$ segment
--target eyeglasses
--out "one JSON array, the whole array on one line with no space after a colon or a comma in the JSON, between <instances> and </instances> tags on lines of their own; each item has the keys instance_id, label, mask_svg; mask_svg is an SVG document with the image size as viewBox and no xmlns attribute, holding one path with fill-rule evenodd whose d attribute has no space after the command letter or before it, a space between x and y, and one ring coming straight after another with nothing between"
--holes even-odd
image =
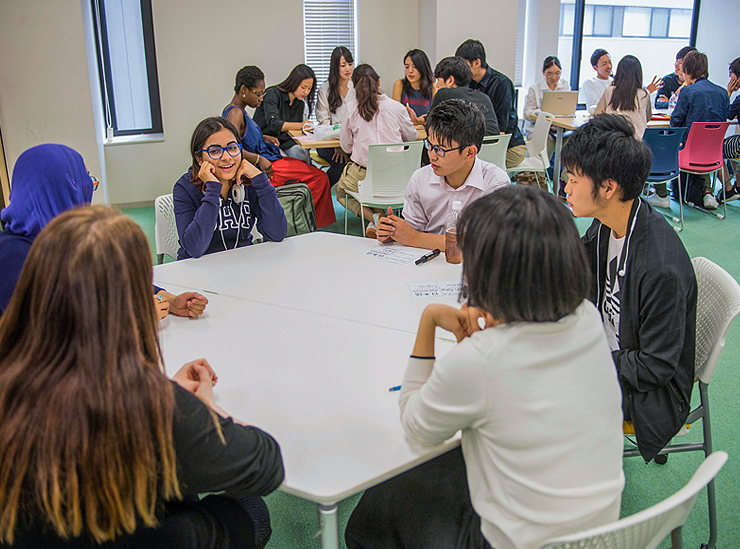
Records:
<instances>
[{"instance_id":1,"label":"eyeglasses","mask_svg":"<svg viewBox=\"0 0 740 549\"><path fill-rule=\"evenodd\" d=\"M249 90L259 98L261 98L265 95L266 91L259 92L253 89L251 89Z\"/></svg>"},{"instance_id":2,"label":"eyeglasses","mask_svg":"<svg viewBox=\"0 0 740 549\"><path fill-rule=\"evenodd\" d=\"M433 145L427 140L429 139L424 139L423 143L427 151L434 152L438 157L443 158L445 157L446 153L454 151L462 150L462 147L451 148L449 149L445 149L438 145Z\"/></svg>"},{"instance_id":3,"label":"eyeglasses","mask_svg":"<svg viewBox=\"0 0 740 549\"><path fill-rule=\"evenodd\" d=\"M99 180L93 175L88 172L88 174L90 177L93 184L93 191L96 191L98 188L99 184Z\"/></svg>"},{"instance_id":4,"label":"eyeglasses","mask_svg":"<svg viewBox=\"0 0 740 549\"><path fill-rule=\"evenodd\" d=\"M207 152L208 156L213 160L218 160L222 158L224 151L228 152L228 154L232 157L238 156L241 153L242 147L241 143L232 143L224 147L213 145L205 149L200 149L199 153L200 152Z\"/></svg>"}]
</instances>

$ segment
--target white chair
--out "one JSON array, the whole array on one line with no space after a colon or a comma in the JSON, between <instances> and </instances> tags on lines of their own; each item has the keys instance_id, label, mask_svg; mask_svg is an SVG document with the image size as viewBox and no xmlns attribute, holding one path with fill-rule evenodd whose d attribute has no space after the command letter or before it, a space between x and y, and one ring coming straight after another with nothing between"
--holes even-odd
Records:
<instances>
[{"instance_id":1,"label":"white chair","mask_svg":"<svg viewBox=\"0 0 740 549\"><path fill-rule=\"evenodd\" d=\"M530 138L526 144L528 156L518 165L507 170L508 174L523 172L527 171L544 173L546 178L552 189L553 194L557 195L557 189L548 177L547 170L550 166L549 159L547 152L547 141L550 128L554 119L553 115L549 113L541 111L536 119L535 126Z\"/></svg>"},{"instance_id":2,"label":"white chair","mask_svg":"<svg viewBox=\"0 0 740 549\"><path fill-rule=\"evenodd\" d=\"M548 540L540 549L656 549L670 532L674 549L682 549L681 529L691 511L699 491L712 481L728 459L728 454L719 450L707 457L686 485L668 498L649 508L610 524L577 533Z\"/></svg>"},{"instance_id":3,"label":"white chair","mask_svg":"<svg viewBox=\"0 0 740 549\"><path fill-rule=\"evenodd\" d=\"M698 382L700 403L689 415L686 421L687 427L702 419L703 441L697 443L671 444L665 447L655 461L664 463L667 458L666 454L693 451L703 451L707 457L713 450L709 407L708 386L714 374L731 325L740 313L740 285L724 270L706 258L698 257L692 260L696 275L698 288L697 301L695 364L695 377ZM708 488L708 512L710 537L706 545L710 549L714 549L717 535L716 500L714 483L710 482ZM639 449L624 450L625 457L639 456Z\"/></svg>"},{"instance_id":4,"label":"white chair","mask_svg":"<svg viewBox=\"0 0 740 549\"><path fill-rule=\"evenodd\" d=\"M361 207L362 234L365 233L364 207L378 208L401 207L404 203L406 187L411 176L415 170L419 169L421 161L422 141L414 142L370 145L368 152L368 164L365 179L358 183L358 192L347 191L347 201L351 198L359 202ZM345 234L347 234L347 212L345 208Z\"/></svg>"},{"instance_id":5,"label":"white chair","mask_svg":"<svg viewBox=\"0 0 740 549\"><path fill-rule=\"evenodd\" d=\"M176 260L178 251L180 246L176 225L174 211L173 198L172 194L168 194L160 196L155 199L155 247L158 264L162 264L165 253Z\"/></svg>"},{"instance_id":6,"label":"white chair","mask_svg":"<svg viewBox=\"0 0 740 549\"><path fill-rule=\"evenodd\" d=\"M506 170L506 155L511 134L501 134L503 135L491 136L486 136L483 141L480 151L478 152L477 156L483 160L494 164L503 169Z\"/></svg>"}]
</instances>

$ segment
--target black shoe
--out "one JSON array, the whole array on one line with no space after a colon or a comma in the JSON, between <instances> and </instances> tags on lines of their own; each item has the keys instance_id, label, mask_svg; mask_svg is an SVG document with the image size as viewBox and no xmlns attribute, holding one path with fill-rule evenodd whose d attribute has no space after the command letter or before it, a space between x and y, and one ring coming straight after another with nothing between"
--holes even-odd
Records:
<instances>
[{"instance_id":1,"label":"black shoe","mask_svg":"<svg viewBox=\"0 0 740 549\"><path fill-rule=\"evenodd\" d=\"M725 190L726 202L730 202L735 200L740 199L740 194L737 189L734 185L730 190L726 191ZM723 201L723 193L720 191L717 195L717 200L721 205Z\"/></svg>"}]
</instances>

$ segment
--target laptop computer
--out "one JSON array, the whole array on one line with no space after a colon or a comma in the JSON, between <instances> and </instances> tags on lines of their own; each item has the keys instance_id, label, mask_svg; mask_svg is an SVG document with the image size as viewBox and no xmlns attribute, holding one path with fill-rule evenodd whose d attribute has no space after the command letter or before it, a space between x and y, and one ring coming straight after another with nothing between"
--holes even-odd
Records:
<instances>
[{"instance_id":1,"label":"laptop computer","mask_svg":"<svg viewBox=\"0 0 740 549\"><path fill-rule=\"evenodd\" d=\"M557 117L573 117L576 111L579 91L544 91L543 96L542 111L550 113Z\"/></svg>"}]
</instances>

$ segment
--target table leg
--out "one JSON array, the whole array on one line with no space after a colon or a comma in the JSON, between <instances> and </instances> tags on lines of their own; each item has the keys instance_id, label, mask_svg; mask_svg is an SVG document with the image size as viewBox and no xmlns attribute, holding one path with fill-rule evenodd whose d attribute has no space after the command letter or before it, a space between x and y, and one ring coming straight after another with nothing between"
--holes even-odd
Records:
<instances>
[{"instance_id":1,"label":"table leg","mask_svg":"<svg viewBox=\"0 0 740 549\"><path fill-rule=\"evenodd\" d=\"M564 128L557 126L556 129L556 143L554 157L554 166L552 183L553 187L553 194L557 197L559 192L560 184L560 176L561 170L560 163L560 159L562 147Z\"/></svg>"},{"instance_id":2,"label":"table leg","mask_svg":"<svg viewBox=\"0 0 740 549\"><path fill-rule=\"evenodd\" d=\"M321 541L321 549L339 549L338 503L336 503L328 505L322 504L318 504L319 521Z\"/></svg>"}]
</instances>

